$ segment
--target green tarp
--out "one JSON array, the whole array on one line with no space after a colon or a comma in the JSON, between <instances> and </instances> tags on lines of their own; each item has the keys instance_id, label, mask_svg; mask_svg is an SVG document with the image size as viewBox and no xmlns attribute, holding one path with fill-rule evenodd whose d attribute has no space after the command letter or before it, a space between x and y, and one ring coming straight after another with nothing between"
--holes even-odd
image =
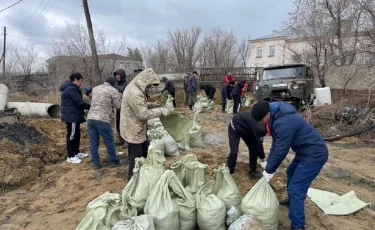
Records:
<instances>
[{"instance_id":1,"label":"green tarp","mask_svg":"<svg viewBox=\"0 0 375 230\"><path fill-rule=\"evenodd\" d=\"M189 132L193 125L193 123L189 118L183 117L176 112L170 112L172 113L168 116L162 116L161 115L160 120L166 131L172 136L174 140L178 143L182 142L184 139L184 134Z\"/></svg>"}]
</instances>

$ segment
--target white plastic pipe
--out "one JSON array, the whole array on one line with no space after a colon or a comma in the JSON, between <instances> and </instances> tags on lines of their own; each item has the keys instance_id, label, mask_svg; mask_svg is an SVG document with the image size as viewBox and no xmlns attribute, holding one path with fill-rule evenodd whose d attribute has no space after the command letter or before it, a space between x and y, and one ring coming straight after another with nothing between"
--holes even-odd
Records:
<instances>
[{"instance_id":1,"label":"white plastic pipe","mask_svg":"<svg viewBox=\"0 0 375 230\"><path fill-rule=\"evenodd\" d=\"M26 116L38 116L55 118L61 116L61 110L60 106L56 104L44 103L23 102L9 102L5 105L8 109L12 108L16 108L21 115Z\"/></svg>"},{"instance_id":2,"label":"white plastic pipe","mask_svg":"<svg viewBox=\"0 0 375 230\"><path fill-rule=\"evenodd\" d=\"M8 88L6 85L2 84L0 84L0 112L4 111L5 109L7 100Z\"/></svg>"}]
</instances>

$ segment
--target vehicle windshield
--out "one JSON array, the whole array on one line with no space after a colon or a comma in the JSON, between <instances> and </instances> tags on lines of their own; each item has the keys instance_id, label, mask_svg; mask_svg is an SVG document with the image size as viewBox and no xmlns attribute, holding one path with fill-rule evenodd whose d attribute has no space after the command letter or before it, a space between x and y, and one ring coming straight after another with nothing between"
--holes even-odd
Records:
<instances>
[{"instance_id":1,"label":"vehicle windshield","mask_svg":"<svg viewBox=\"0 0 375 230\"><path fill-rule=\"evenodd\" d=\"M304 67L289 67L291 68L286 68L268 69L264 70L263 75L263 80L268 80L284 78L299 78L303 77L303 73L305 69Z\"/></svg>"}]
</instances>

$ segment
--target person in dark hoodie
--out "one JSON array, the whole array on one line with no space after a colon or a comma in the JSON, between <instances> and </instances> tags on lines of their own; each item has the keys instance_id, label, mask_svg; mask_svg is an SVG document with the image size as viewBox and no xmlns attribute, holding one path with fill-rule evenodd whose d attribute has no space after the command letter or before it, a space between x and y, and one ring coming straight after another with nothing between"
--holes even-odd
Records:
<instances>
[{"instance_id":1,"label":"person in dark hoodie","mask_svg":"<svg viewBox=\"0 0 375 230\"><path fill-rule=\"evenodd\" d=\"M66 123L67 131L66 141L68 154L67 162L72 163L81 163L80 158L88 157L88 154L80 153L80 123L85 122L84 114L84 110L90 110L90 105L83 100L82 93L80 89L83 83L83 76L79 73L75 73L69 76L69 80L62 84L60 88L61 94L61 120Z\"/></svg>"},{"instance_id":2,"label":"person in dark hoodie","mask_svg":"<svg viewBox=\"0 0 375 230\"><path fill-rule=\"evenodd\" d=\"M201 83L203 84L200 84L200 90L204 90L206 95L209 100L213 100L214 98L215 92L216 94L216 89L213 85L205 83Z\"/></svg>"},{"instance_id":3,"label":"person in dark hoodie","mask_svg":"<svg viewBox=\"0 0 375 230\"><path fill-rule=\"evenodd\" d=\"M229 100L233 100L232 93L233 88L235 84L235 81L229 81L228 84L224 85L224 88L223 86L221 94L222 98L222 112L225 112L226 106L226 101Z\"/></svg>"},{"instance_id":4,"label":"person in dark hoodie","mask_svg":"<svg viewBox=\"0 0 375 230\"><path fill-rule=\"evenodd\" d=\"M295 156L287 169L287 189L289 199L280 201L280 205L289 205L289 218L291 222L291 229L295 230L300 229L305 229L304 203L308 189L312 182L317 176L328 159L328 149L322 136L298 114L294 106L284 102L274 102L270 103L262 101L255 104L252 110L252 115L255 120L269 125L270 132L273 138L272 145L263 174L265 178L269 181L273 178L275 172L287 155L290 148L295 152Z\"/></svg>"},{"instance_id":5,"label":"person in dark hoodie","mask_svg":"<svg viewBox=\"0 0 375 230\"><path fill-rule=\"evenodd\" d=\"M163 76L162 81L163 82L165 83L165 87L164 88L161 92L163 93L164 91L168 91L168 92L173 98L173 104L174 108L176 108L175 95L175 87L172 81L168 80L165 76L164 78Z\"/></svg>"},{"instance_id":6,"label":"person in dark hoodie","mask_svg":"<svg viewBox=\"0 0 375 230\"><path fill-rule=\"evenodd\" d=\"M117 69L113 74L117 81L117 89L122 95L128 83L126 79L126 75L125 70L121 69ZM120 121L121 107L120 109L116 109L116 123L117 141L116 145L122 145L125 149L127 146L127 144L120 134Z\"/></svg>"},{"instance_id":7,"label":"person in dark hoodie","mask_svg":"<svg viewBox=\"0 0 375 230\"><path fill-rule=\"evenodd\" d=\"M237 83L233 88L232 93L233 101L234 99L233 113L236 114L238 113L239 106L241 102L241 97L247 85L246 80L242 80L238 82Z\"/></svg>"},{"instance_id":8,"label":"person in dark hoodie","mask_svg":"<svg viewBox=\"0 0 375 230\"><path fill-rule=\"evenodd\" d=\"M261 161L261 166L264 168L266 164L265 159L265 155L262 140L267 133L265 125L255 121L251 114L251 111L244 111L246 112L241 112L236 115L234 115L228 127L228 135L229 139L230 153L228 157L228 168L233 175L237 159L240 139L244 141L248 148L249 152L249 179L258 179L262 177L262 174L256 170L257 162L257 158L259 157Z\"/></svg>"}]
</instances>

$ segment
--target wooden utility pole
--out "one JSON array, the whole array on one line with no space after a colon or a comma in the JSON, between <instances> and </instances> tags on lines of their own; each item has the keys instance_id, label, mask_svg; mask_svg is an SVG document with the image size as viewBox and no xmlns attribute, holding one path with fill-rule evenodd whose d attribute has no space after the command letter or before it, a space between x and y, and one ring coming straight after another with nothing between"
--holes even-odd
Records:
<instances>
[{"instance_id":1,"label":"wooden utility pole","mask_svg":"<svg viewBox=\"0 0 375 230\"><path fill-rule=\"evenodd\" d=\"M87 0L83 0L83 5L86 19L88 30L90 42L91 50L92 54L93 70L93 74L95 77L95 83L99 83L97 82L100 81L101 75L100 71L98 58L96 46L94 36L91 19L89 9Z\"/></svg>"},{"instance_id":2,"label":"wooden utility pole","mask_svg":"<svg viewBox=\"0 0 375 230\"><path fill-rule=\"evenodd\" d=\"M3 43L4 41L3 47L2 62L3 63L2 67L3 71L3 75L5 75L5 71L6 71L5 67L5 63L6 47L6 27L4 27L4 32L3 30L4 35L4 39Z\"/></svg>"}]
</instances>

